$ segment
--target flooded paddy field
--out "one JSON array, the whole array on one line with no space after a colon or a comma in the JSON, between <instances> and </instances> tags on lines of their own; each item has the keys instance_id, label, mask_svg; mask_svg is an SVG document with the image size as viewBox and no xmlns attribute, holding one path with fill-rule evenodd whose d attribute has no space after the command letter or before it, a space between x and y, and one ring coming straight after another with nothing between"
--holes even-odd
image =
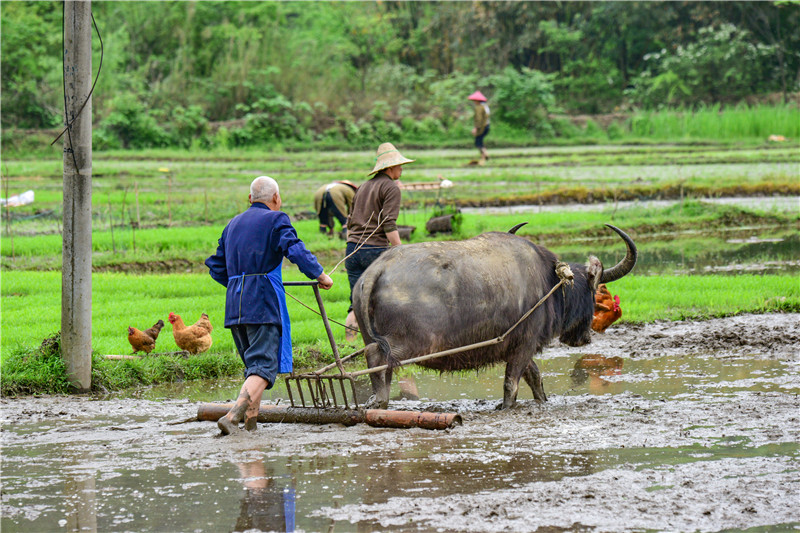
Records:
<instances>
[{"instance_id":1,"label":"flooded paddy field","mask_svg":"<svg viewBox=\"0 0 800 533\"><path fill-rule=\"evenodd\" d=\"M194 416L199 402L231 400L238 392L239 380L160 387L102 397L49 397L2 400L2 531L647 531L784 531L800 529L800 352L800 314L744 315L700 322L659 322L647 325L614 325L582 349L555 344L538 357L550 401L539 405L524 385L517 407L506 411L495 410L502 397L502 367L456 375L406 374L416 387L420 400L401 399L395 383L390 408L459 412L464 424L445 431L283 424L260 425L258 431L221 438L214 422L178 423ZM264 396L272 402L286 397L280 385Z\"/></svg>"}]
</instances>

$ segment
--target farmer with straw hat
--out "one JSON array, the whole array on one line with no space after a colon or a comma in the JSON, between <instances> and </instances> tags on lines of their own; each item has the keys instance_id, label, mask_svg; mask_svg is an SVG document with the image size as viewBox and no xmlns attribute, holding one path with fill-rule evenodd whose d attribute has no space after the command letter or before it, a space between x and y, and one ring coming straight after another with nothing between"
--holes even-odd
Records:
<instances>
[{"instance_id":1,"label":"farmer with straw hat","mask_svg":"<svg viewBox=\"0 0 800 533\"><path fill-rule=\"evenodd\" d=\"M320 232L333 236L335 228L335 220L339 221L342 227L341 237L346 238L347 217L352 209L353 198L358 187L353 183L347 180L336 180L317 189L314 196L314 206L319 219L319 226Z\"/></svg>"},{"instance_id":2,"label":"farmer with straw hat","mask_svg":"<svg viewBox=\"0 0 800 533\"><path fill-rule=\"evenodd\" d=\"M471 133L475 138L475 146L480 150L480 158L476 164L483 165L489 158L488 153L484 145L484 138L489 133L490 127L490 111L486 97L480 91L476 91L467 98L475 103L474 126Z\"/></svg>"},{"instance_id":3,"label":"farmer with straw hat","mask_svg":"<svg viewBox=\"0 0 800 533\"><path fill-rule=\"evenodd\" d=\"M401 201L401 192L396 182L402 175L402 165L415 161L404 157L391 143L382 143L377 150L375 166L369 174L373 177L359 187L353 201L352 211L348 217L346 255L345 265L348 275L351 292L351 302L346 322L348 328L346 334L347 340L355 340L357 325L352 308L352 290L361 275L377 257L391 246L401 245L397 224Z\"/></svg>"}]
</instances>

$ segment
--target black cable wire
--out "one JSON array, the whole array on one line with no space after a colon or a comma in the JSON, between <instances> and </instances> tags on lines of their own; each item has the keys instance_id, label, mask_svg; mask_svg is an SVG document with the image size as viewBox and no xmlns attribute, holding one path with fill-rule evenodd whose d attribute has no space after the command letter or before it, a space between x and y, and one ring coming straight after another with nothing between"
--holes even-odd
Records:
<instances>
[{"instance_id":1,"label":"black cable wire","mask_svg":"<svg viewBox=\"0 0 800 533\"><path fill-rule=\"evenodd\" d=\"M74 118L70 122L67 113L67 107L66 84L64 72L64 62L63 53L65 37L64 33L65 5L66 1L62 5L62 82L64 95L65 115L65 129L51 142L51 146L61 138L66 131L68 134L69 144L69 148L72 153L73 161L77 170L77 162L75 158L71 140L70 130L75 121L80 116L92 95L98 80L102 66L104 55L104 47L101 35L93 14L94 13L90 13L91 18L100 43L100 61L95 79L88 95Z\"/></svg>"}]
</instances>

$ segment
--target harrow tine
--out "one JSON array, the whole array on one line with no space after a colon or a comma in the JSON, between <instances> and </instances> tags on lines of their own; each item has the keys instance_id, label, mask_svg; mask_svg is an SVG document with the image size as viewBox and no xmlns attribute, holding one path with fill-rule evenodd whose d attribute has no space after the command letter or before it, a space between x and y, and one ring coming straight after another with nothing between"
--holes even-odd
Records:
<instances>
[{"instance_id":1,"label":"harrow tine","mask_svg":"<svg viewBox=\"0 0 800 533\"><path fill-rule=\"evenodd\" d=\"M318 403L317 399L312 382L311 380L305 380L307 385L308 385L308 389L311 399L312 404L314 407L318 407Z\"/></svg>"},{"instance_id":2,"label":"harrow tine","mask_svg":"<svg viewBox=\"0 0 800 533\"><path fill-rule=\"evenodd\" d=\"M345 408L349 407L349 403L346 390L344 384L344 380L339 380L339 384L343 395L343 400Z\"/></svg>"},{"instance_id":3,"label":"harrow tine","mask_svg":"<svg viewBox=\"0 0 800 533\"><path fill-rule=\"evenodd\" d=\"M337 408L339 407L338 403L335 389L333 381L333 378L328 378L328 382L327 385L330 389L331 394L330 395L333 401L334 407Z\"/></svg>"},{"instance_id":4,"label":"harrow tine","mask_svg":"<svg viewBox=\"0 0 800 533\"><path fill-rule=\"evenodd\" d=\"M302 407L306 407L305 397L304 396L302 387L302 383L298 377L297 381L297 385L298 391L301 401L301 403Z\"/></svg>"},{"instance_id":5,"label":"harrow tine","mask_svg":"<svg viewBox=\"0 0 800 533\"><path fill-rule=\"evenodd\" d=\"M359 409L358 401L357 396L355 384L355 382L352 376L348 374L347 378L350 384L353 398L354 405L354 409Z\"/></svg>"},{"instance_id":6,"label":"harrow tine","mask_svg":"<svg viewBox=\"0 0 800 533\"><path fill-rule=\"evenodd\" d=\"M323 408L327 407L327 396L323 380L317 379L315 382L317 397L319 403L318 407Z\"/></svg>"},{"instance_id":7,"label":"harrow tine","mask_svg":"<svg viewBox=\"0 0 800 533\"><path fill-rule=\"evenodd\" d=\"M294 379L290 376L288 376L284 378L284 382L286 386L288 396L289 396L290 405L293 407L295 406L291 388L291 380Z\"/></svg>"}]
</instances>

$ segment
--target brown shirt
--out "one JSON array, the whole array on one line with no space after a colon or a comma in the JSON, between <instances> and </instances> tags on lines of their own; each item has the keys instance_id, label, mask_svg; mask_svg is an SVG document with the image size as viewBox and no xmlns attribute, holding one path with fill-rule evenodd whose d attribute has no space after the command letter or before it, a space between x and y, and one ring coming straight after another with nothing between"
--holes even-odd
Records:
<instances>
[{"instance_id":1,"label":"brown shirt","mask_svg":"<svg viewBox=\"0 0 800 533\"><path fill-rule=\"evenodd\" d=\"M384 173L380 172L378 174L360 186L354 198L352 211L348 219L348 233L347 242L362 243L372 246L387 247L391 245L385 234L397 230L397 220L399 213L401 201L401 193L397 183ZM379 213L383 222L377 232ZM372 237L367 238L371 233Z\"/></svg>"},{"instance_id":2,"label":"brown shirt","mask_svg":"<svg viewBox=\"0 0 800 533\"><path fill-rule=\"evenodd\" d=\"M476 132L476 136L483 134L483 133L490 122L488 104L481 102L476 102L475 107L474 125Z\"/></svg>"},{"instance_id":3,"label":"brown shirt","mask_svg":"<svg viewBox=\"0 0 800 533\"><path fill-rule=\"evenodd\" d=\"M347 184L337 183L334 182L320 187L315 193L314 197L315 211L319 214L321 210L326 193L330 192L334 204L339 211L345 215L350 213L352 206L353 198L355 194L355 190Z\"/></svg>"}]
</instances>

